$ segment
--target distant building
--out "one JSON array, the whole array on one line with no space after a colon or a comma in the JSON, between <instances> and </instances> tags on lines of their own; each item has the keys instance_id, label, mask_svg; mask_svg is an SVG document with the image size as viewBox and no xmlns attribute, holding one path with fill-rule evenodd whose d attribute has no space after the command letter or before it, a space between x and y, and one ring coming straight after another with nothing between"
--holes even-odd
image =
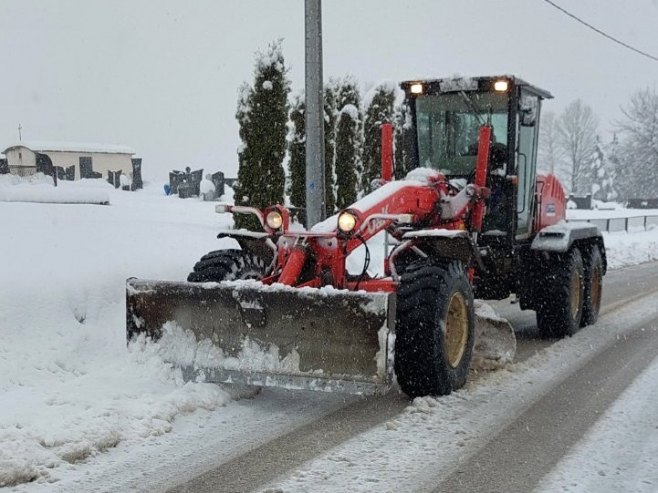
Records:
<instances>
[{"instance_id":1,"label":"distant building","mask_svg":"<svg viewBox=\"0 0 658 493\"><path fill-rule=\"evenodd\" d=\"M102 178L106 179L123 174L132 176L134 163L132 157L136 152L127 146L102 144L23 141L6 148L3 152L6 157L7 164L10 173L23 176L30 175L40 171L52 176L54 167L58 168L57 172L61 179Z\"/></svg>"}]
</instances>

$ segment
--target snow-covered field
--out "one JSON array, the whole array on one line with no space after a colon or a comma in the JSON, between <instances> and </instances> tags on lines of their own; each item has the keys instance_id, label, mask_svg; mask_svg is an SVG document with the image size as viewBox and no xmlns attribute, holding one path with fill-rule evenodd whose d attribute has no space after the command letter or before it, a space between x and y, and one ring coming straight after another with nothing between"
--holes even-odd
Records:
<instances>
[{"instance_id":1,"label":"snow-covered field","mask_svg":"<svg viewBox=\"0 0 658 493\"><path fill-rule=\"evenodd\" d=\"M90 183L80 186L90 190L101 190L109 196L110 206L31 203L27 202L0 202L1 239L0 246L0 338L0 486L35 481L18 489L23 492L38 489L49 491L53 482L83 474L95 455L121 444L135 449L175 429L177 417L186 416L183 421L187 427L207 421L208 411L226 414L226 436L235 432L231 419L238 414L232 396L219 386L197 383L183 383L178 372L162 362L156 347L125 347L125 278L132 277L183 280L196 260L207 251L230 245L232 240L216 240L216 232L230 223L227 215L216 215L213 204L164 196L159 185L132 194ZM616 267L658 258L658 230L641 233L606 235L610 265Z\"/></svg>"},{"instance_id":2,"label":"snow-covered field","mask_svg":"<svg viewBox=\"0 0 658 493\"><path fill-rule=\"evenodd\" d=\"M215 233L227 220L214 213L213 204L164 196L157 188L135 193L105 190L111 197L111 206L20 203L0 203L2 231L0 274L0 393L0 486L36 479L48 481L60 475L61 466L77 462L127 439L143 438L168 432L175 416L201 408L214 409L227 403L230 397L216 385L183 384L178 373L165 365L154 351L127 351L125 340L125 278L132 276L178 280L185 278L189 269L203 253L220 246Z\"/></svg>"}]
</instances>

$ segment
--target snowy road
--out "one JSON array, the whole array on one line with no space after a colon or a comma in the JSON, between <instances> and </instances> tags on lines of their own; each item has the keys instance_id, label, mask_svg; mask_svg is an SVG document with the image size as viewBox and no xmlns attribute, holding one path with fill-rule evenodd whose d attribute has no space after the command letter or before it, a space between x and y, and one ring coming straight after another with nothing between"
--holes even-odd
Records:
<instances>
[{"instance_id":1,"label":"snowy road","mask_svg":"<svg viewBox=\"0 0 658 493\"><path fill-rule=\"evenodd\" d=\"M530 491L574 445L634 379L658 354L658 311L655 301L658 297L658 263L611 272L606 279L605 306L600 322L572 339L555 343L552 352L541 351L555 342L535 339L533 312L521 312L513 306L505 310L519 332L519 354L525 365L511 375L513 381L520 376L521 386L506 387L506 375L486 374L478 378L465 390L449 398L430 401L429 413L421 404L411 405L398 395L359 400L232 459L169 491L173 492L248 491L271 482L272 491L340 491L348 486L357 491L400 491L409 489L447 491ZM433 473L412 464L426 464L428 450L441 455L430 459ZM463 413L448 409L430 412L455 403L469 403ZM525 380L523 373L540 373L542 368L554 370L553 379L550 374ZM427 415L431 418L408 424L409 417ZM378 435L390 435L383 438L383 450L377 450ZM447 437L452 445L436 446ZM496 389L500 392L501 403L496 404ZM306 395L298 394L291 400L304 399ZM411 424L408 436L401 430ZM514 400L501 402L513 394ZM440 424L440 415L448 419ZM566 358L559 358L562 348ZM437 435L427 440L432 431Z\"/></svg>"}]
</instances>

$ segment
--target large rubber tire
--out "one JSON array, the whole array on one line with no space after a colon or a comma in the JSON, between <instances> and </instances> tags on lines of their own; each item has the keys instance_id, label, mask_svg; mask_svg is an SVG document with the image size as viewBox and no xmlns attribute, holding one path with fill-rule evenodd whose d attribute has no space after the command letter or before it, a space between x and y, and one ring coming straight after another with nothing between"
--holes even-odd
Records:
<instances>
[{"instance_id":1,"label":"large rubber tire","mask_svg":"<svg viewBox=\"0 0 658 493\"><path fill-rule=\"evenodd\" d=\"M582 257L580 252L576 247L568 252L553 259L554 264L546 271L545 283L542 298L537 309L537 325L541 335L548 338L572 336L579 330L583 313L584 285L584 270Z\"/></svg>"},{"instance_id":2,"label":"large rubber tire","mask_svg":"<svg viewBox=\"0 0 658 493\"><path fill-rule=\"evenodd\" d=\"M187 280L190 282L219 282L223 281L252 279L259 280L263 278L266 274L266 265L263 259L252 253L240 250L218 250L210 252L202 257L195 265Z\"/></svg>"},{"instance_id":3,"label":"large rubber tire","mask_svg":"<svg viewBox=\"0 0 658 493\"><path fill-rule=\"evenodd\" d=\"M590 325L595 324L598 319L600 309L602 292L603 264L602 257L598 246L594 246L585 258L584 271L585 276L584 281L584 285L585 289L584 293L583 310L581 321L581 328Z\"/></svg>"},{"instance_id":4,"label":"large rubber tire","mask_svg":"<svg viewBox=\"0 0 658 493\"><path fill-rule=\"evenodd\" d=\"M409 397L446 395L464 385L467 379L472 354L475 335L475 320L472 288L463 266L460 262L447 262L443 265L411 264L402 275L397 295L396 318L396 334L394 367L399 386Z\"/></svg>"}]
</instances>

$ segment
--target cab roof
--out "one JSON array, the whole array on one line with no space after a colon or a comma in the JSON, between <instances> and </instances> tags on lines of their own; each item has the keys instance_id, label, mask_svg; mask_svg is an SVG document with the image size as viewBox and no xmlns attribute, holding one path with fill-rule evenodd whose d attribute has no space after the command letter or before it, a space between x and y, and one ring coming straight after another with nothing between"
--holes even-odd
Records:
<instances>
[{"instance_id":1,"label":"cab roof","mask_svg":"<svg viewBox=\"0 0 658 493\"><path fill-rule=\"evenodd\" d=\"M462 91L473 91L488 92L493 91L493 86L495 82L503 80L507 81L510 85L515 86L523 87L543 99L552 99L553 97L551 93L536 86L534 86L522 79L513 75L506 74L498 76L460 77L421 79L410 80L401 82L400 86L408 95L411 94L411 86L420 83L424 86L423 94L429 94L444 93Z\"/></svg>"}]
</instances>

